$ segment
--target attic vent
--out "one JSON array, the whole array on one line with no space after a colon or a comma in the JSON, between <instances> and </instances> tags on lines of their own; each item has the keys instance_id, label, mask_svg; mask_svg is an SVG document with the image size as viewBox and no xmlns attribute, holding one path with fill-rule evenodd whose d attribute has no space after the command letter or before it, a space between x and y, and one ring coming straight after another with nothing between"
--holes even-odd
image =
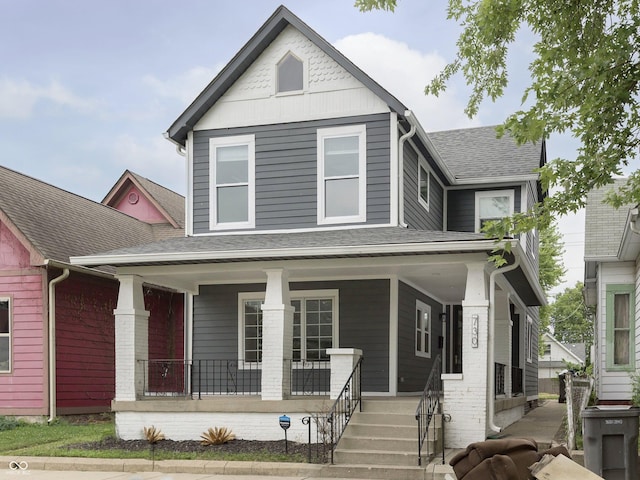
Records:
<instances>
[{"instance_id":1,"label":"attic vent","mask_svg":"<svg viewBox=\"0 0 640 480\"><path fill-rule=\"evenodd\" d=\"M130 192L127 197L128 203L132 204L132 205L136 204L139 200L139 195L135 192Z\"/></svg>"},{"instance_id":2,"label":"attic vent","mask_svg":"<svg viewBox=\"0 0 640 480\"><path fill-rule=\"evenodd\" d=\"M296 56L289 52L283 58L277 65L277 93L297 91L303 90L303 61L296 57Z\"/></svg>"}]
</instances>

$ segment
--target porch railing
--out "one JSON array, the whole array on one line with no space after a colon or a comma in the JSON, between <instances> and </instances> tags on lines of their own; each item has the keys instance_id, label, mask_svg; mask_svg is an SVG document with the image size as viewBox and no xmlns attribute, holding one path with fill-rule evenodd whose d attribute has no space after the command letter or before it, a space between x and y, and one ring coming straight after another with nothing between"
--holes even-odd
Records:
<instances>
[{"instance_id":1,"label":"porch railing","mask_svg":"<svg viewBox=\"0 0 640 480\"><path fill-rule=\"evenodd\" d=\"M501 395L505 395L505 377L506 365L499 363L495 363L495 396Z\"/></svg>"},{"instance_id":2,"label":"porch railing","mask_svg":"<svg viewBox=\"0 0 640 480\"><path fill-rule=\"evenodd\" d=\"M334 452L338 442L342 436L346 427L352 416L356 408L362 409L361 394L361 368L363 357L360 357L355 366L345 385L336 399L332 407L327 416L327 421L329 424L331 448L331 463L334 464Z\"/></svg>"},{"instance_id":3,"label":"porch railing","mask_svg":"<svg viewBox=\"0 0 640 480\"><path fill-rule=\"evenodd\" d=\"M512 393L513 394L524 394L523 385L523 369L516 367L512 366L511 369Z\"/></svg>"},{"instance_id":4,"label":"porch railing","mask_svg":"<svg viewBox=\"0 0 640 480\"><path fill-rule=\"evenodd\" d=\"M418 465L422 465L422 447L424 442L428 437L429 427L434 416L440 409L440 397L443 391L442 387L441 372L442 374L441 356L438 354L434 362L416 411L415 417L418 422Z\"/></svg>"},{"instance_id":5,"label":"porch railing","mask_svg":"<svg viewBox=\"0 0 640 480\"><path fill-rule=\"evenodd\" d=\"M162 359L142 361L144 376L144 395L149 397L166 396L191 396L198 399L211 395L259 395L261 391L262 371L260 363L235 360L188 360ZM325 395L329 394L330 368L327 362L294 362L285 359L284 368L290 372L292 395Z\"/></svg>"}]
</instances>

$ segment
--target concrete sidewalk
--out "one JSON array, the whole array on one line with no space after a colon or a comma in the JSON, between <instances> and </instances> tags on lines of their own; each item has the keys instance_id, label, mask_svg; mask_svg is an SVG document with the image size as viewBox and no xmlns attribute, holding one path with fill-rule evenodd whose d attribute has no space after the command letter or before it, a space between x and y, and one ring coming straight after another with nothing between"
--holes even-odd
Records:
<instances>
[{"instance_id":1,"label":"concrete sidewalk","mask_svg":"<svg viewBox=\"0 0 640 480\"><path fill-rule=\"evenodd\" d=\"M535 440L538 444L539 450L543 450L557 444L557 440L564 436L558 434L566 414L566 404L560 403L556 400L545 400L540 403L538 407L532 410L519 420L506 428L495 437L508 437L530 438Z\"/></svg>"}]
</instances>

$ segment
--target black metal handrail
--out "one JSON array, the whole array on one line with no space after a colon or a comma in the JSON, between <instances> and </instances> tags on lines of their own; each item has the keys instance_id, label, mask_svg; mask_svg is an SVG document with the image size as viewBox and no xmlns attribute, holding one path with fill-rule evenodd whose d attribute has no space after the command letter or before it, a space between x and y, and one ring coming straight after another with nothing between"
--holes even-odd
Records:
<instances>
[{"instance_id":1,"label":"black metal handrail","mask_svg":"<svg viewBox=\"0 0 640 480\"><path fill-rule=\"evenodd\" d=\"M511 369L512 388L511 389L512 394L523 394L523 369L516 367L512 366Z\"/></svg>"},{"instance_id":2,"label":"black metal handrail","mask_svg":"<svg viewBox=\"0 0 640 480\"><path fill-rule=\"evenodd\" d=\"M416 411L415 417L418 422L418 465L422 465L422 447L423 443L428 436L429 428L433 417L440 408L440 397L443 390L441 376L442 371L441 358L440 353L435 359L430 373Z\"/></svg>"},{"instance_id":3,"label":"black metal handrail","mask_svg":"<svg viewBox=\"0 0 640 480\"><path fill-rule=\"evenodd\" d=\"M334 464L334 451L353 413L358 406L362 412L361 393L361 365L364 357L360 357L354 368L328 414L327 419L330 425L331 439L331 463Z\"/></svg>"},{"instance_id":4,"label":"black metal handrail","mask_svg":"<svg viewBox=\"0 0 640 480\"><path fill-rule=\"evenodd\" d=\"M295 396L300 395L306 396L319 395L326 395L329 393L330 379L330 366L329 362L323 361L293 361L290 369L291 381L291 395Z\"/></svg>"},{"instance_id":5,"label":"black metal handrail","mask_svg":"<svg viewBox=\"0 0 640 480\"><path fill-rule=\"evenodd\" d=\"M495 396L501 395L505 395L505 383L506 365L495 362Z\"/></svg>"}]
</instances>

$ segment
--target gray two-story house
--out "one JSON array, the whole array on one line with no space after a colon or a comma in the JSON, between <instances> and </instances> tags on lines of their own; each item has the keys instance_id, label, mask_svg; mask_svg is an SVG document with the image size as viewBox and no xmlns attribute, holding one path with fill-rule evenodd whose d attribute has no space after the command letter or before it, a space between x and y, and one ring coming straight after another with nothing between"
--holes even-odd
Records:
<instances>
[{"instance_id":1,"label":"gray two-story house","mask_svg":"<svg viewBox=\"0 0 640 480\"><path fill-rule=\"evenodd\" d=\"M117 392L113 404L120 437L141 438L143 426L156 425L171 439L196 439L209 426L228 426L241 439L281 439L277 416L285 411L292 419L290 435L304 435L300 417L331 406L330 394L363 355L361 388L364 397L408 397L421 393L434 364L442 362L443 410L449 417L446 446L463 447L517 420L537 399L538 306L545 302L538 281L538 238L535 232L497 244L480 232L484 222L530 208L542 195L536 169L546 161L545 144L517 146L508 136L497 140L494 127L426 133L411 111L287 9L281 6L169 128L165 136L177 145L188 166L186 237L73 260L82 265L114 265L120 280L120 299L115 313L117 336ZM186 293L186 358L148 363L147 320L142 291L146 282ZM496 269L487 256L510 243L509 265Z\"/></svg>"}]
</instances>

